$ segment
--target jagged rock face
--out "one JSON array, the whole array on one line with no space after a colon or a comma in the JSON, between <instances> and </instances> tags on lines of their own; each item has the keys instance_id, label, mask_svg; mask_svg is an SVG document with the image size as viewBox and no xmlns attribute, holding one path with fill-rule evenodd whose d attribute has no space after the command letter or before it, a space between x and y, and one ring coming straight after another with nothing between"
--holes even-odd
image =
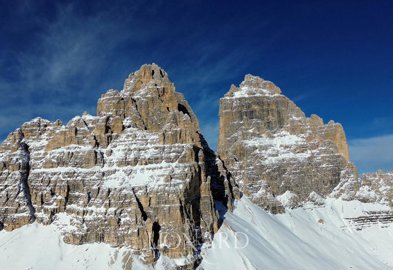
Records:
<instances>
[{"instance_id":1,"label":"jagged rock face","mask_svg":"<svg viewBox=\"0 0 393 270\"><path fill-rule=\"evenodd\" d=\"M344 177L340 183L335 189L332 194L335 197L341 198L345 200L354 200L356 199L362 202L371 203L375 203L375 202L387 205L393 208L393 172L387 172L379 171L374 173L367 173L358 178L348 177Z\"/></svg>"},{"instance_id":2,"label":"jagged rock face","mask_svg":"<svg viewBox=\"0 0 393 270\"><path fill-rule=\"evenodd\" d=\"M359 189L356 195L356 199L365 202L377 202L388 205L393 207L393 172L385 172L379 171L375 173L368 173L361 176L360 182Z\"/></svg>"},{"instance_id":3,"label":"jagged rock face","mask_svg":"<svg viewBox=\"0 0 393 270\"><path fill-rule=\"evenodd\" d=\"M312 191L322 195L328 195L340 181L342 173L346 170L351 172L356 179L356 170L349 161L348 147L342 126L332 121L325 125L319 116L313 115L309 118L290 100L282 94L280 89L272 83L251 75L246 75L244 80L239 87L232 85L229 91L220 101L220 127L218 151L220 157L245 195L261 206L274 212L283 211L282 203L276 197L290 190L292 206L298 205L303 201L307 200Z\"/></svg>"},{"instance_id":4,"label":"jagged rock face","mask_svg":"<svg viewBox=\"0 0 393 270\"><path fill-rule=\"evenodd\" d=\"M210 165L215 162L215 156L208 148L200 134L197 119L182 95L176 92L165 71L153 64L143 66L126 80L122 91L110 90L99 99L97 107L97 116L85 115L73 119L65 126L60 121L52 122L38 118L27 123L11 134L0 147L0 225L7 230L12 230L35 220L45 224L53 222L63 229L66 242L76 244L91 242L105 242L115 246L127 245L142 255L147 263L153 262L159 253L174 258L188 258L189 265L193 264L194 247L188 243L188 238L199 246L206 235L210 235L217 230L218 221L214 208L211 186L215 183L225 194L221 196L228 199L230 195L224 188L225 172Z\"/></svg>"},{"instance_id":5,"label":"jagged rock face","mask_svg":"<svg viewBox=\"0 0 393 270\"><path fill-rule=\"evenodd\" d=\"M138 128L160 133L160 139L163 144L188 143L201 147L198 122L195 116L187 102L181 94L176 92L173 83L169 81L168 77L165 71L153 65L147 65L135 74L131 74L125 82L123 91L119 92L112 89L102 96L98 102L97 111L97 116L107 116L118 117L122 119L128 118L132 126ZM121 131L121 125L117 123L117 129Z\"/></svg>"}]
</instances>

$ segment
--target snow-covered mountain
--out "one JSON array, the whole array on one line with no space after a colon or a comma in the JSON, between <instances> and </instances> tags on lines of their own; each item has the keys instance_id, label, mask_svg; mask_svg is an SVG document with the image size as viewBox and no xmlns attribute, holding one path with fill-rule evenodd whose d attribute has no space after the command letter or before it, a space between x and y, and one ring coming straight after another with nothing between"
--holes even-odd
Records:
<instances>
[{"instance_id":1,"label":"snow-covered mountain","mask_svg":"<svg viewBox=\"0 0 393 270\"><path fill-rule=\"evenodd\" d=\"M154 64L143 66L127 78L122 91L110 90L98 100L96 116L85 114L76 117L66 124L35 118L10 134L0 147L0 269L83 269L333 269L393 269L393 212L393 174L380 172L359 177L355 165L351 163L343 126L332 121L326 124L316 115L308 117L272 83L248 74L238 88L233 85L220 102L220 130L218 155L210 150L199 129L198 121L184 97L178 93L164 70Z\"/></svg>"}]
</instances>

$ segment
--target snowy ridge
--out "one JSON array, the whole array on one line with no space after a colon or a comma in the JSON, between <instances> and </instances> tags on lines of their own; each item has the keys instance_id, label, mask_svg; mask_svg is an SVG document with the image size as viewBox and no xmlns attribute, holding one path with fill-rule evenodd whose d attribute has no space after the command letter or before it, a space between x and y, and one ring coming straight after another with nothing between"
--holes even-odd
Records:
<instances>
[{"instance_id":1,"label":"snowy ridge","mask_svg":"<svg viewBox=\"0 0 393 270\"><path fill-rule=\"evenodd\" d=\"M367 211L384 211L390 208L379 204L367 204L356 201L345 201L333 199L327 199L324 206L317 206L311 203L305 205L301 208L287 210L285 214L273 215L266 212L252 203L244 196L238 203L234 213L227 213L224 223L219 232L215 237L211 247L204 250L204 259L199 269L236 269L240 270L261 269L379 269L393 269L393 261L391 245L393 238L393 224L383 227L378 224L374 224L358 232L347 219L363 215Z\"/></svg>"},{"instance_id":2,"label":"snowy ridge","mask_svg":"<svg viewBox=\"0 0 393 270\"><path fill-rule=\"evenodd\" d=\"M248 73L245 77L243 82L238 87L232 86L230 91L224 98L234 99L238 98L253 97L278 97L283 96L280 89L270 81L267 81L257 76L252 75Z\"/></svg>"},{"instance_id":3,"label":"snowy ridge","mask_svg":"<svg viewBox=\"0 0 393 270\"><path fill-rule=\"evenodd\" d=\"M283 96L280 94L273 93L267 89L255 88L250 87L246 86L241 86L239 91L234 92L232 97L230 98L237 98L255 96L263 96L272 97Z\"/></svg>"}]
</instances>

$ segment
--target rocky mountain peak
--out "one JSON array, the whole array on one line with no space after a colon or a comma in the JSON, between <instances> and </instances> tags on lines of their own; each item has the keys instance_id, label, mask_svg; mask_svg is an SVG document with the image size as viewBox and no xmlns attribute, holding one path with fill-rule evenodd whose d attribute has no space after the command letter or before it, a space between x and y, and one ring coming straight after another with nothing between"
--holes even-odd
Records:
<instances>
[{"instance_id":1,"label":"rocky mountain peak","mask_svg":"<svg viewBox=\"0 0 393 270\"><path fill-rule=\"evenodd\" d=\"M113 89L102 95L97 104L97 116L106 116L117 117L122 121L128 119L132 126L145 130L156 132L160 131L163 132L162 139L168 143L179 143L192 141L200 145L198 120L183 95L177 92L174 85L170 80L166 72L156 64L150 64L146 65L142 65L138 71L131 73L125 81L123 91L118 91Z\"/></svg>"},{"instance_id":2,"label":"rocky mountain peak","mask_svg":"<svg viewBox=\"0 0 393 270\"><path fill-rule=\"evenodd\" d=\"M282 208L279 196L291 192L291 199L296 198L297 204L307 199L312 192L328 196L340 181L340 175L345 170L355 175L356 171L349 161L348 146L344 131L341 125L331 121L325 125L322 119L315 115L307 117L301 109L287 97L281 94L281 90L273 83L256 76L246 75L244 80L239 87L232 86L226 96L220 100L220 126L218 152L220 156L245 195L261 206L274 212Z\"/></svg>"},{"instance_id":3,"label":"rocky mountain peak","mask_svg":"<svg viewBox=\"0 0 393 270\"><path fill-rule=\"evenodd\" d=\"M224 97L234 97L261 96L279 96L281 93L281 89L274 84L270 81L264 80L263 78L249 74L246 74L243 81L237 88L235 85L231 85L230 91Z\"/></svg>"},{"instance_id":4,"label":"rocky mountain peak","mask_svg":"<svg viewBox=\"0 0 393 270\"><path fill-rule=\"evenodd\" d=\"M166 88L172 92L174 92L174 85L171 83L167 74L164 70L156 64L152 63L153 64L145 64L141 66L139 70L130 74L128 78L125 81L124 85L123 92L130 93L134 94L141 91L148 91L149 89L162 88Z\"/></svg>"}]
</instances>

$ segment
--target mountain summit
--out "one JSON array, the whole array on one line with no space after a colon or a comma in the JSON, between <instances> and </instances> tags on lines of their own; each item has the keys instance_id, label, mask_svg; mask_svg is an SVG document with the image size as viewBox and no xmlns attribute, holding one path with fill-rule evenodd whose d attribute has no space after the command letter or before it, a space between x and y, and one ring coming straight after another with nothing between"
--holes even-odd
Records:
<instances>
[{"instance_id":1,"label":"mountain summit","mask_svg":"<svg viewBox=\"0 0 393 270\"><path fill-rule=\"evenodd\" d=\"M239 87L232 85L229 91L224 97L235 97L233 98L239 97L262 96L277 96L281 94L281 89L277 87L274 83L263 79L257 76L252 76L254 75L247 74L242 82Z\"/></svg>"}]
</instances>

